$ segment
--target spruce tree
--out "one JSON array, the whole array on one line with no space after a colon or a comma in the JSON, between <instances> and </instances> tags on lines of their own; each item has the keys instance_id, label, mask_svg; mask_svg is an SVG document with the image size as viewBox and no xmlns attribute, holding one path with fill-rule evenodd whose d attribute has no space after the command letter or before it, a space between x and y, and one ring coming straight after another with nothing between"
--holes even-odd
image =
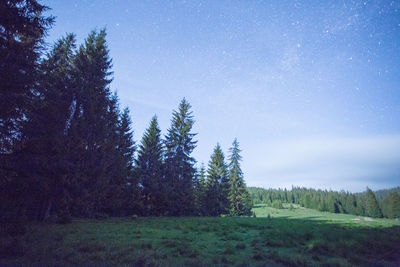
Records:
<instances>
[{"instance_id":1,"label":"spruce tree","mask_svg":"<svg viewBox=\"0 0 400 267\"><path fill-rule=\"evenodd\" d=\"M72 101L73 89L71 78L73 55L75 47L75 40L74 35L70 34L55 43L53 48L42 62L39 69L39 82L37 82L35 95L31 97L30 107L26 109L26 118L24 122L24 131L22 137L23 145L15 155L19 155L17 163L21 164L18 169L20 179L25 181L25 186L29 188L29 193L23 196L27 204L28 216L32 219L42 220L48 218L51 211L58 209L56 201L64 197L66 177L69 168L66 148L67 140L66 127L69 115L69 107Z\"/></svg>"},{"instance_id":2,"label":"spruce tree","mask_svg":"<svg viewBox=\"0 0 400 267\"><path fill-rule=\"evenodd\" d=\"M109 186L113 170L113 161L110 161L110 155L115 155L116 143L118 139L116 132L118 120L116 101L112 99L109 85L111 81L111 61L105 38L106 34L104 29L99 32L94 31L90 33L84 44L80 46L74 61L74 71L73 76L76 89L76 111L71 119L70 134L75 147L73 152L75 177L75 187L72 206L74 215L92 217L99 213L103 213L109 203L107 186Z\"/></svg>"},{"instance_id":3,"label":"spruce tree","mask_svg":"<svg viewBox=\"0 0 400 267\"><path fill-rule=\"evenodd\" d=\"M131 122L128 107L121 114L119 107L119 100L115 92L110 99L108 115L106 120L108 124L106 138L103 146L104 156L107 160L108 165L107 174L108 184L105 189L106 198L110 200L105 202L103 212L115 216L125 215L132 212L131 199L138 196L137 187L137 182L133 174L133 164L135 148L135 143L133 140L133 132L131 126Z\"/></svg>"},{"instance_id":4,"label":"spruce tree","mask_svg":"<svg viewBox=\"0 0 400 267\"><path fill-rule=\"evenodd\" d=\"M131 121L129 108L126 107L123 111L120 116L118 127L119 142L117 150L119 154L120 158L120 175L122 182L121 187L124 191L125 196L123 204L126 207L122 207L122 211L126 214L131 214L136 213L141 209L140 200L140 194L138 186L138 178L135 174L134 167L134 154L136 150L136 146L133 137L132 123Z\"/></svg>"},{"instance_id":5,"label":"spruce tree","mask_svg":"<svg viewBox=\"0 0 400 267\"><path fill-rule=\"evenodd\" d=\"M398 192L392 191L387 198L383 200L385 211L385 216L389 218L400 218L400 195Z\"/></svg>"},{"instance_id":6,"label":"spruce tree","mask_svg":"<svg viewBox=\"0 0 400 267\"><path fill-rule=\"evenodd\" d=\"M190 104L184 98L179 105L178 111L173 111L171 125L165 138L165 145L166 151L165 158L166 170L165 174L166 184L167 205L166 212L171 215L188 215L194 213L193 206L194 197L193 194L193 186L192 184L195 173L195 167L194 169L195 159L190 155L196 146L197 141L193 140L196 134L191 132L194 122Z\"/></svg>"},{"instance_id":7,"label":"spruce tree","mask_svg":"<svg viewBox=\"0 0 400 267\"><path fill-rule=\"evenodd\" d=\"M207 176L205 192L205 208L208 215L213 216L217 216L224 213L228 213L228 208L225 203L229 203L228 197L226 189L227 184L229 184L224 181L229 181L228 178L227 167L224 160L224 155L220 146L218 142L212 154L208 165Z\"/></svg>"},{"instance_id":8,"label":"spruce tree","mask_svg":"<svg viewBox=\"0 0 400 267\"><path fill-rule=\"evenodd\" d=\"M229 192L230 210L230 214L236 216L247 215L251 215L252 201L250 195L247 190L243 177L243 173L240 166L240 162L242 159L240 152L239 144L236 138L235 138L230 149L229 166L229 177L230 187Z\"/></svg>"},{"instance_id":9,"label":"spruce tree","mask_svg":"<svg viewBox=\"0 0 400 267\"><path fill-rule=\"evenodd\" d=\"M136 162L136 173L138 177L142 192L143 212L144 215L162 215L164 211L163 210L164 197L163 186L163 148L162 141L160 136L161 132L159 128L156 115L151 120L149 128L145 132L139 146L138 155Z\"/></svg>"},{"instance_id":10,"label":"spruce tree","mask_svg":"<svg viewBox=\"0 0 400 267\"><path fill-rule=\"evenodd\" d=\"M194 206L196 211L196 215L202 215L205 213L205 209L204 205L205 201L205 190L206 176L206 172L204 164L202 163L200 167L197 170L194 181L193 180L194 190Z\"/></svg>"},{"instance_id":11,"label":"spruce tree","mask_svg":"<svg viewBox=\"0 0 400 267\"><path fill-rule=\"evenodd\" d=\"M14 144L21 136L22 126L27 109L30 105L30 100L36 90L36 85L39 75L38 67L41 54L43 50L44 38L48 30L54 21L54 17L50 16L46 17L43 13L49 8L40 4L35 0L13 1L0 1L0 97L1 101L0 110L0 155L10 153L15 149ZM2 167L6 165L0 164Z\"/></svg>"},{"instance_id":12,"label":"spruce tree","mask_svg":"<svg viewBox=\"0 0 400 267\"><path fill-rule=\"evenodd\" d=\"M1 102L0 109L0 217L19 217L28 210L27 205L32 196L30 185L22 172L28 168L21 163L28 163L21 150L24 146L23 133L28 111L31 107L31 102L38 90L37 86L40 76L39 65L43 50L44 37L54 21L54 17L43 15L48 8L35 0L15 1L0 1L0 98Z\"/></svg>"},{"instance_id":13,"label":"spruce tree","mask_svg":"<svg viewBox=\"0 0 400 267\"><path fill-rule=\"evenodd\" d=\"M382 213L377 201L375 194L373 193L371 189L367 188L366 194L365 205L365 211L367 216L376 218L380 218L382 217Z\"/></svg>"},{"instance_id":14,"label":"spruce tree","mask_svg":"<svg viewBox=\"0 0 400 267\"><path fill-rule=\"evenodd\" d=\"M73 63L75 48L75 35L69 34L57 41L52 49L40 66L41 76L36 97L32 99L32 107L29 111L24 133L25 147L23 150L23 155L29 157L28 163L33 165L27 168L26 177L30 177L32 193L35 200L41 199L41 203L36 203L37 211L37 219L46 219L53 210L64 209L60 203L54 202L68 198L66 188L68 184L69 170L71 167L68 156L68 133L69 119L71 115L71 106L74 100L74 88L71 76L73 69Z\"/></svg>"}]
</instances>

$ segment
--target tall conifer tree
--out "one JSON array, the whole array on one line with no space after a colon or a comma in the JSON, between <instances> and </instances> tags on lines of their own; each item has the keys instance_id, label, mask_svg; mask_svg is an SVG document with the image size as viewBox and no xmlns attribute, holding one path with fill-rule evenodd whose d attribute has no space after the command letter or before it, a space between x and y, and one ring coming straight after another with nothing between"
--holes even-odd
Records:
<instances>
[{"instance_id":1,"label":"tall conifer tree","mask_svg":"<svg viewBox=\"0 0 400 267\"><path fill-rule=\"evenodd\" d=\"M385 211L384 214L386 217L391 218L400 218L400 195L398 192L394 191L390 193L388 197L383 200L383 205L382 209Z\"/></svg>"},{"instance_id":2,"label":"tall conifer tree","mask_svg":"<svg viewBox=\"0 0 400 267\"><path fill-rule=\"evenodd\" d=\"M14 150L15 141L20 137L22 129L22 125L31 98L36 90L36 84L38 80L38 68L40 56L43 49L44 37L54 21L54 16L45 17L43 13L49 8L40 4L35 0L27 0L17 1L13 1L0 1L0 98L3 102L0 106L0 155L4 153L8 154Z\"/></svg>"},{"instance_id":3,"label":"tall conifer tree","mask_svg":"<svg viewBox=\"0 0 400 267\"><path fill-rule=\"evenodd\" d=\"M99 32L94 31L90 33L84 44L79 49L74 62L75 68L74 77L77 90L76 101L76 111L71 121L70 131L73 136L73 142L75 143L74 162L76 174L76 183L80 185L75 187L73 209L75 215L84 216L95 216L96 213L104 212L105 205L108 201L106 188L109 184L113 169L108 156L109 153L114 154L115 148L115 133L118 114L115 114L117 110L115 100L112 100L109 85L112 81L111 77L111 61L105 38L106 34L104 29ZM114 118L112 123L109 122L112 117Z\"/></svg>"},{"instance_id":4,"label":"tall conifer tree","mask_svg":"<svg viewBox=\"0 0 400 267\"><path fill-rule=\"evenodd\" d=\"M145 215L162 215L164 206L163 178L163 147L161 137L161 131L159 128L156 115L151 120L149 128L145 132L139 147L138 156L136 162L136 173L138 176L142 191L143 211Z\"/></svg>"},{"instance_id":5,"label":"tall conifer tree","mask_svg":"<svg viewBox=\"0 0 400 267\"><path fill-rule=\"evenodd\" d=\"M229 203L228 196L226 190L226 186L225 181L228 181L227 167L224 160L224 155L220 146L219 142L214 149L213 153L208 164L207 176L205 194L206 201L205 202L205 208L207 215L216 216L228 212L228 208L225 203Z\"/></svg>"},{"instance_id":6,"label":"tall conifer tree","mask_svg":"<svg viewBox=\"0 0 400 267\"><path fill-rule=\"evenodd\" d=\"M56 42L53 48L41 64L40 69L39 81L36 86L36 95L32 96L30 108L26 110L26 118L22 137L23 145L17 153L21 166L18 167L20 179L24 181L25 186L29 188L29 193L23 195L28 205L29 217L33 219L42 220L48 217L57 204L56 200L65 196L63 188L66 182L66 176L68 167L66 145L67 141L66 126L69 115L69 106L72 100L73 88L71 78L73 55L75 47L75 38L72 33Z\"/></svg>"},{"instance_id":7,"label":"tall conifer tree","mask_svg":"<svg viewBox=\"0 0 400 267\"><path fill-rule=\"evenodd\" d=\"M121 168L122 187L124 189L125 195L124 202L125 208L122 209L125 214L130 214L137 213L140 209L140 193L138 187L138 178L135 174L134 167L134 154L136 150L136 146L133 137L132 123L131 121L129 108L126 107L120 116L120 121L118 127L119 142L118 147L118 151L120 156Z\"/></svg>"},{"instance_id":8,"label":"tall conifer tree","mask_svg":"<svg viewBox=\"0 0 400 267\"><path fill-rule=\"evenodd\" d=\"M382 217L382 213L377 201L375 194L373 193L371 189L367 188L366 195L365 205L365 209L366 215L371 217L380 218Z\"/></svg>"},{"instance_id":9,"label":"tall conifer tree","mask_svg":"<svg viewBox=\"0 0 400 267\"><path fill-rule=\"evenodd\" d=\"M68 133L69 119L71 115L71 105L73 102L74 88L71 76L73 69L73 62L76 45L74 34L69 34L56 42L52 50L47 56L40 66L41 77L37 96L32 102L33 104L30 110L24 133L26 141L25 149L23 151L24 155L30 157L28 162L36 166L28 166L26 176L30 177L32 192L35 192L34 187L37 193L33 198L37 200L41 199L42 203L35 206L39 207L38 214L38 219L46 219L52 211L59 209L64 205L59 202L68 198L66 187L68 184L69 170L71 166L68 156Z\"/></svg>"},{"instance_id":10,"label":"tall conifer tree","mask_svg":"<svg viewBox=\"0 0 400 267\"><path fill-rule=\"evenodd\" d=\"M22 156L21 148L25 147L22 139L24 131L23 127L28 117L27 113L31 106L31 102L38 90L37 85L40 77L38 68L43 50L44 37L54 21L54 17L43 15L48 8L34 0L21 0L19 1L0 1L0 98L1 102L0 109L0 217L7 216L20 217L27 208L28 199L31 194L29 185L21 172L21 164L27 162Z\"/></svg>"},{"instance_id":11,"label":"tall conifer tree","mask_svg":"<svg viewBox=\"0 0 400 267\"><path fill-rule=\"evenodd\" d=\"M194 186L194 204L196 212L196 215L203 215L205 212L205 205L204 207L205 199L205 190L206 176L206 172L204 164L202 163L200 167L197 170L193 184Z\"/></svg>"},{"instance_id":12,"label":"tall conifer tree","mask_svg":"<svg viewBox=\"0 0 400 267\"><path fill-rule=\"evenodd\" d=\"M240 154L241 151L239 147L239 143L236 138L235 138L230 149L229 166L229 174L230 188L229 193L230 209L230 213L236 216L247 215L251 215L252 201L250 195L247 190L243 177L243 173L240 166L240 162L242 158Z\"/></svg>"},{"instance_id":13,"label":"tall conifer tree","mask_svg":"<svg viewBox=\"0 0 400 267\"><path fill-rule=\"evenodd\" d=\"M166 193L168 197L167 202L168 203L167 212L171 215L188 215L193 213L193 178L195 174L195 167L194 169L195 159L190 155L196 146L197 141L193 140L196 134L191 132L194 122L190 104L184 98L179 105L178 111L173 111L171 126L165 139L165 144L166 152L165 156L166 170Z\"/></svg>"}]
</instances>

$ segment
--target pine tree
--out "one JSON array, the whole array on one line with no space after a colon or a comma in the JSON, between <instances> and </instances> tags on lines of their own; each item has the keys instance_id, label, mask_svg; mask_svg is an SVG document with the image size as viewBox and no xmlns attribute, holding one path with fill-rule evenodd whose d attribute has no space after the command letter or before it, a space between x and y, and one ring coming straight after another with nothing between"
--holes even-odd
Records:
<instances>
[{"instance_id":1,"label":"pine tree","mask_svg":"<svg viewBox=\"0 0 400 267\"><path fill-rule=\"evenodd\" d=\"M243 173L240 166L240 162L242 159L240 152L239 144L236 138L235 138L230 149L229 177L230 188L229 190L230 214L236 216L247 215L251 215L252 202L250 195L247 190L243 177Z\"/></svg>"},{"instance_id":2,"label":"pine tree","mask_svg":"<svg viewBox=\"0 0 400 267\"><path fill-rule=\"evenodd\" d=\"M195 174L195 167L194 169L195 159L190 155L196 146L197 141L192 140L196 134L191 132L194 122L190 104L184 99L180 102L178 111L173 111L171 126L165 139L165 144L166 152L165 157L166 171L165 175L166 183L167 207L166 210L169 215L188 215L193 213L193 201L194 201L192 180Z\"/></svg>"},{"instance_id":3,"label":"pine tree","mask_svg":"<svg viewBox=\"0 0 400 267\"><path fill-rule=\"evenodd\" d=\"M229 203L228 196L226 190L229 183L224 181L229 181L228 178L227 167L224 160L224 155L220 146L218 142L212 154L208 165L205 195L206 200L205 205L207 215L216 216L228 212L228 208L226 203Z\"/></svg>"},{"instance_id":4,"label":"pine tree","mask_svg":"<svg viewBox=\"0 0 400 267\"><path fill-rule=\"evenodd\" d=\"M0 98L2 103L0 107L0 155L10 153L15 149L14 145L21 135L22 125L31 98L36 89L36 83L39 77L38 72L39 59L43 50L44 37L54 21L54 16L45 17L43 13L49 8L40 4L35 0L30 0L20 1L14 0L12 1L0 1Z\"/></svg>"},{"instance_id":5,"label":"pine tree","mask_svg":"<svg viewBox=\"0 0 400 267\"><path fill-rule=\"evenodd\" d=\"M162 215L163 213L164 194L163 189L163 147L160 135L161 131L159 128L156 115L151 120L149 128L145 132L139 146L138 155L136 162L136 174L138 175L143 197L143 213L146 215Z\"/></svg>"},{"instance_id":6,"label":"pine tree","mask_svg":"<svg viewBox=\"0 0 400 267\"><path fill-rule=\"evenodd\" d=\"M56 203L56 200L67 198L66 187L68 183L68 170L71 166L68 157L68 121L71 115L71 105L73 102L74 88L71 76L73 68L74 51L76 47L75 42L75 36L69 33L66 37L62 38L56 42L52 50L47 56L40 66L41 76L37 97L32 100L33 105L28 114L28 119L25 127L24 136L26 144L23 150L24 155L28 155L30 164L36 164L29 167L25 176L30 177L32 193L38 192L33 198L37 200L41 199L42 203L38 203L34 206L39 207L37 218L41 220L48 218L51 212L60 208L60 203ZM44 188L49 191L44 193Z\"/></svg>"},{"instance_id":7,"label":"pine tree","mask_svg":"<svg viewBox=\"0 0 400 267\"><path fill-rule=\"evenodd\" d=\"M382 217L382 213L374 193L373 193L371 189L367 188L366 194L365 207L366 210L365 211L367 216L376 218L380 218Z\"/></svg>"},{"instance_id":8,"label":"pine tree","mask_svg":"<svg viewBox=\"0 0 400 267\"><path fill-rule=\"evenodd\" d=\"M18 157L20 179L24 180L30 192L24 195L24 199L28 205L29 217L33 219L42 220L49 217L51 210L55 210L57 205L56 200L64 197L64 189L68 167L66 146L67 142L66 126L69 115L69 106L72 100L73 87L70 76L71 75L73 55L75 47L75 36L70 34L56 42L53 48L40 65L40 77L35 95L31 100L30 108L26 110L26 118L24 124L24 131L22 137L23 145L17 153Z\"/></svg>"},{"instance_id":9,"label":"pine tree","mask_svg":"<svg viewBox=\"0 0 400 267\"><path fill-rule=\"evenodd\" d=\"M120 175L122 179L122 183L121 185L123 189L125 194L125 198L123 204L125 207L121 210L126 214L132 214L136 213L140 210L141 206L140 201L140 194L138 186L138 178L134 171L134 154L136 150L136 146L133 137L132 123L131 121L129 108L126 107L120 116L118 128L119 142L117 150L119 154L120 158L121 165L120 170Z\"/></svg>"},{"instance_id":10,"label":"pine tree","mask_svg":"<svg viewBox=\"0 0 400 267\"><path fill-rule=\"evenodd\" d=\"M205 209L204 205L205 201L205 186L206 180L205 182L206 176L206 172L204 164L202 163L200 167L197 171L193 182L194 188L194 206L196 211L196 215L202 215L205 213Z\"/></svg>"},{"instance_id":11,"label":"pine tree","mask_svg":"<svg viewBox=\"0 0 400 267\"><path fill-rule=\"evenodd\" d=\"M137 186L137 182L133 174L133 164L135 148L135 143L133 140L133 132L131 126L131 122L128 107L120 114L118 95L115 92L110 99L107 120L107 131L103 146L104 156L107 160L108 166L107 170L108 178L108 184L105 189L106 197L109 201L104 202L104 212L109 215L116 216L125 215L128 213L132 213L131 209L133 209L131 198L138 197Z\"/></svg>"},{"instance_id":12,"label":"pine tree","mask_svg":"<svg viewBox=\"0 0 400 267\"><path fill-rule=\"evenodd\" d=\"M383 207L385 210L385 216L389 218L400 218L400 194L394 191L389 194L389 195L383 202Z\"/></svg>"},{"instance_id":13,"label":"pine tree","mask_svg":"<svg viewBox=\"0 0 400 267\"><path fill-rule=\"evenodd\" d=\"M72 206L74 215L83 216L94 216L98 213L104 213L109 203L108 195L109 191L105 188L109 186L113 171L113 161L110 161L110 155L115 155L117 136L116 131L118 122L117 103L112 98L109 86L111 82L111 61L105 38L106 34L104 29L99 32L94 31L90 33L84 44L80 46L74 61L74 71L73 76L76 89L76 110L71 120L70 131L72 142L76 145L73 153L75 177L74 193Z\"/></svg>"},{"instance_id":14,"label":"pine tree","mask_svg":"<svg viewBox=\"0 0 400 267\"><path fill-rule=\"evenodd\" d=\"M20 171L27 169L21 164L26 161L21 150L24 146L23 135L24 131L23 127L27 118L27 113L31 106L31 102L37 91L37 85L39 81L39 65L43 50L44 37L54 21L54 17L43 15L48 8L34 0L13 1L0 1L0 98L1 102L0 109L0 217L20 217L28 209L26 205L30 204L28 199L32 196L30 184Z\"/></svg>"}]
</instances>

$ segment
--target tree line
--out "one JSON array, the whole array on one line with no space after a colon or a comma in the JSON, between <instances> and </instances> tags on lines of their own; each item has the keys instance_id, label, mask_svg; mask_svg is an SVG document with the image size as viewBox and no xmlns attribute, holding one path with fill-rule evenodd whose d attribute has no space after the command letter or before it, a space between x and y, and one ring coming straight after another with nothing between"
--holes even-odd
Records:
<instances>
[{"instance_id":1,"label":"tree line","mask_svg":"<svg viewBox=\"0 0 400 267\"><path fill-rule=\"evenodd\" d=\"M0 97L1 101L0 114L0 219L28 219L41 221L55 216L61 220L67 221L71 216L95 218L107 216L147 215L156 216L207 215L216 216L222 214L249 215L251 207L251 199L246 187L240 165L241 158L238 140L234 140L228 164L224 159L224 154L218 144L214 150L207 168L195 168L196 161L191 155L196 146L195 134L192 130L194 119L189 102L185 98L181 101L177 110L172 113L171 125L163 139L156 116L153 117L139 144L135 144L129 109L120 107L118 95L109 88L112 81L112 62L106 40L106 30L92 31L81 45L77 46L75 35L70 33L56 41L50 50L46 49L44 39L55 18L43 14L48 8L34 0L0 1Z\"/></svg>"},{"instance_id":2,"label":"tree line","mask_svg":"<svg viewBox=\"0 0 400 267\"><path fill-rule=\"evenodd\" d=\"M266 204L278 208L283 208L282 203L288 203L297 204L307 208L334 213L343 213L380 218L400 218L400 188L384 190L379 190L376 195L369 187L364 193L351 193L343 191L338 192L336 191L320 190L298 187L294 187L290 190L284 189L268 189L249 187L248 189L251 195L254 204Z\"/></svg>"}]
</instances>

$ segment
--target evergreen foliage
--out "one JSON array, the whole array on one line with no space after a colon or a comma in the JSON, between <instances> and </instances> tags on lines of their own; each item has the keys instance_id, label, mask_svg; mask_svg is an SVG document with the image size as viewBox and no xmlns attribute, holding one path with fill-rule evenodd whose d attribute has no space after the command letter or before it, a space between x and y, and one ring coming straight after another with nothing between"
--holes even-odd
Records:
<instances>
[{"instance_id":1,"label":"evergreen foliage","mask_svg":"<svg viewBox=\"0 0 400 267\"><path fill-rule=\"evenodd\" d=\"M37 92L37 86L40 79L39 65L44 46L44 37L54 21L54 17L43 14L49 8L40 4L35 0L15 0L11 1L0 1L0 98L1 102L0 109L0 217L19 217L27 211L26 206L29 201L26 197L32 183L21 180L18 173L22 167L22 162L26 163L25 154L21 152L23 145L23 132L29 110L32 106L32 100Z\"/></svg>"},{"instance_id":2,"label":"evergreen foliage","mask_svg":"<svg viewBox=\"0 0 400 267\"><path fill-rule=\"evenodd\" d=\"M218 142L212 154L208 164L206 185L205 192L205 209L207 213L206 215L214 216L218 216L221 214L225 214L229 212L229 201L228 197L229 189L229 183L228 172L226 164L224 160L224 155L220 146Z\"/></svg>"},{"instance_id":3,"label":"evergreen foliage","mask_svg":"<svg viewBox=\"0 0 400 267\"><path fill-rule=\"evenodd\" d=\"M225 163L224 153L218 143L214 149L206 170L203 164L197 171L194 166L196 162L192 155L197 143L193 131L194 119L189 102L184 97L172 114L171 125L163 141L156 116L153 117L139 144L137 157L129 108L121 110L117 93L113 93L110 87L112 80L112 62L106 40L106 30L92 31L78 49L74 34L69 34L55 42L51 50L45 54L43 39L55 18L42 15L48 9L34 0L0 1L0 98L2 102L0 109L0 220L23 220L27 219L41 221L56 217L58 222L67 223L72 217L103 218L110 216L142 215L147 216L185 216L189 215L210 216L231 215L236 216L251 215L252 203L265 203L282 209L282 203L298 204L305 207L331 212L394 218L400 217L400 187L394 190L377 192L377 198L369 188L364 194L295 188L291 190L268 190L246 187L240 164L241 160L239 142L235 139L230 149L229 164Z\"/></svg>"},{"instance_id":4,"label":"evergreen foliage","mask_svg":"<svg viewBox=\"0 0 400 267\"><path fill-rule=\"evenodd\" d=\"M394 214L398 214L399 206L391 203L397 203L396 197L398 194L398 188L378 191L383 198L380 200L376 198L374 193L370 190L362 193L352 193L341 191L340 192L323 190L307 189L308 188L293 187L290 191L279 189L266 189L251 187L248 190L254 203L257 204L263 203L272 206L274 201L277 200L286 203L298 204L304 207L324 211L335 213L343 213L374 217L396 218ZM370 211L374 209L374 213Z\"/></svg>"},{"instance_id":5,"label":"evergreen foliage","mask_svg":"<svg viewBox=\"0 0 400 267\"><path fill-rule=\"evenodd\" d=\"M366 194L365 211L366 215L371 217L380 218L382 217L382 213L374 193L373 193L371 189L367 188Z\"/></svg>"},{"instance_id":6,"label":"evergreen foliage","mask_svg":"<svg viewBox=\"0 0 400 267\"><path fill-rule=\"evenodd\" d=\"M71 165L68 156L68 149L69 137L68 132L70 112L70 107L73 101L74 86L71 74L73 70L74 51L76 47L74 34L69 34L57 41L40 66L41 77L36 96L32 100L32 105L29 110L23 133L24 144L20 152L26 159L20 169L19 176L29 180L30 193L26 199L28 203L29 216L41 220L47 219L52 209L61 209L63 205L62 201L67 197L65 189L68 184L67 178Z\"/></svg>"},{"instance_id":7,"label":"evergreen foliage","mask_svg":"<svg viewBox=\"0 0 400 267\"><path fill-rule=\"evenodd\" d=\"M72 205L72 210L75 215L92 217L109 209L108 186L113 175L113 163L109 158L116 154L116 150L118 115L118 100L112 96L109 87L111 80L111 61L105 38L106 34L104 29L99 32L91 32L85 42L79 49L75 58L74 81L77 89L76 102L76 110L71 122L71 133L75 144L74 167L76 171L75 179L81 184L74 193Z\"/></svg>"},{"instance_id":8,"label":"evergreen foliage","mask_svg":"<svg viewBox=\"0 0 400 267\"><path fill-rule=\"evenodd\" d=\"M385 200L384 198L383 205L382 204L384 211L385 209L384 215L385 213L388 218L400 218L400 195L398 192L394 191L393 190Z\"/></svg>"},{"instance_id":9,"label":"evergreen foliage","mask_svg":"<svg viewBox=\"0 0 400 267\"><path fill-rule=\"evenodd\" d=\"M0 98L2 101L0 108L0 155L12 153L17 147L16 142L20 139L22 128L26 115L27 110L30 106L30 101L35 93L39 74L38 69L41 53L43 51L44 37L54 21L54 17L42 14L49 8L40 4L35 0L14 0L10 1L0 1Z\"/></svg>"},{"instance_id":10,"label":"evergreen foliage","mask_svg":"<svg viewBox=\"0 0 400 267\"><path fill-rule=\"evenodd\" d=\"M176 216L194 214L193 203L194 199L193 192L193 181L195 174L195 167L194 169L195 160L191 155L191 154L196 146L197 141L193 140L196 134L191 132L194 122L190 104L183 98L179 105L178 111L173 111L171 125L165 138L165 161L166 195L169 197L166 199L167 209L167 214Z\"/></svg>"},{"instance_id":11,"label":"evergreen foliage","mask_svg":"<svg viewBox=\"0 0 400 267\"><path fill-rule=\"evenodd\" d=\"M149 128L145 132L139 147L138 156L136 162L136 173L139 178L142 196L143 210L143 214L148 215L162 215L164 212L164 208L162 204L165 202L165 195L163 189L163 146L161 138L161 131L159 128L156 115L151 120Z\"/></svg>"},{"instance_id":12,"label":"evergreen foliage","mask_svg":"<svg viewBox=\"0 0 400 267\"><path fill-rule=\"evenodd\" d=\"M229 167L229 181L230 185L229 192L230 214L236 216L247 215L251 215L252 201L250 195L247 190L243 177L243 173L240 166L240 162L242 158L240 154L241 151L239 147L239 143L236 138L235 138L229 151L231 152L229 159L230 160Z\"/></svg>"},{"instance_id":13,"label":"evergreen foliage","mask_svg":"<svg viewBox=\"0 0 400 267\"><path fill-rule=\"evenodd\" d=\"M206 170L203 162L201 165L197 170L193 184L194 188L194 206L196 210L194 215L202 215L206 213L205 204L206 198L205 194L206 184Z\"/></svg>"}]
</instances>

